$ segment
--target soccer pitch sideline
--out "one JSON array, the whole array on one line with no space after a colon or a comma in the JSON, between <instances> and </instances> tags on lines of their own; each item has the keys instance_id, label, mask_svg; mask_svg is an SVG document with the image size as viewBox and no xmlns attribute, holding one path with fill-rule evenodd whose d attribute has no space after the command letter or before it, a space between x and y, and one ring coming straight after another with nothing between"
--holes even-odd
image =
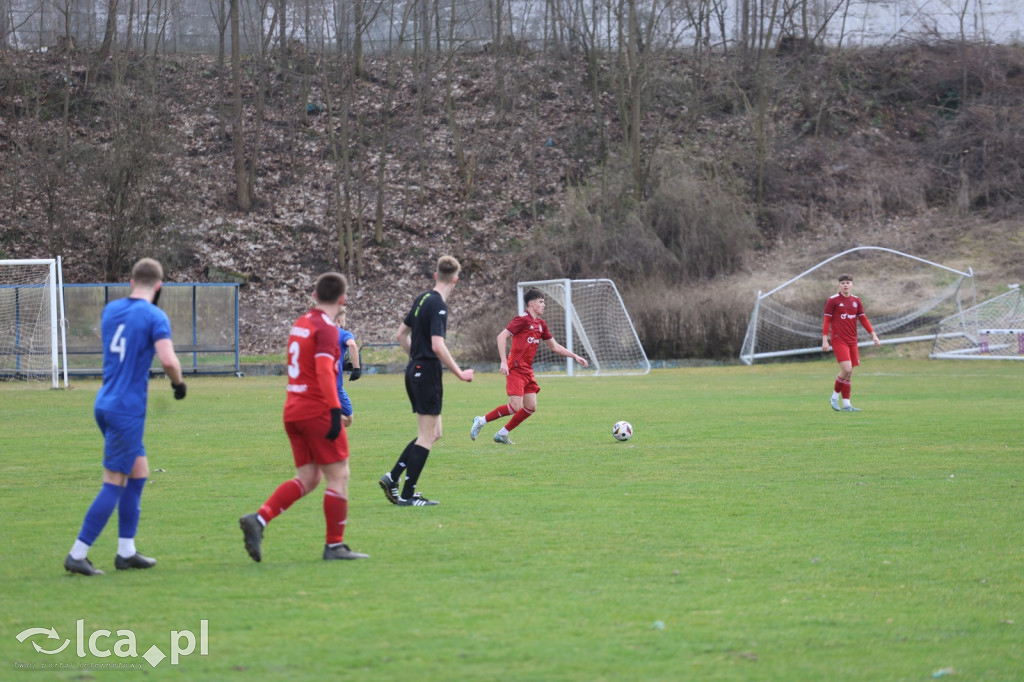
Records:
<instances>
[{"instance_id":1,"label":"soccer pitch sideline","mask_svg":"<svg viewBox=\"0 0 1024 682\"><path fill-rule=\"evenodd\" d=\"M348 385L354 404L348 544L372 558L354 562L324 562L322 487L273 521L265 534L263 563L252 563L243 548L238 516L253 511L293 470L281 420L283 378L189 378L188 399L176 403L165 379L152 383L146 439L152 473L143 500L138 549L160 561L152 571L115 571L116 521L112 520L89 556L107 575L88 578L66 574L61 563L100 484L101 438L91 416L97 381L76 381L68 391L0 384L0 510L3 520L0 569L0 679L94 679L109 669L193 679L500 680L923 680L949 675L965 680L1014 680L1024 675L1024 364L911 360L871 357L854 374L853 401L863 413L836 413L827 405L836 368L832 361L655 371L645 377L540 377L539 412L512 433L514 447L491 442L497 423L488 424L476 443L467 436L472 419L503 401L504 377L479 373L471 385L446 378L445 437L434 447L419 488L440 507L400 508L387 504L376 482L416 431L400 375L370 375ZM620 444L609 433L619 418L633 422L635 437Z\"/></svg>"}]
</instances>

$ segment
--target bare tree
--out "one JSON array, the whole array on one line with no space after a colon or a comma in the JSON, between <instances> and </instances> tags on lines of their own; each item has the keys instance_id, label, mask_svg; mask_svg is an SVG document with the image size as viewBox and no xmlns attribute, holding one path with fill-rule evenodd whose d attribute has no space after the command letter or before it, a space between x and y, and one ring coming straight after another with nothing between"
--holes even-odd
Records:
<instances>
[{"instance_id":1,"label":"bare tree","mask_svg":"<svg viewBox=\"0 0 1024 682\"><path fill-rule=\"evenodd\" d=\"M245 152L245 135L243 121L242 92L242 77L240 43L241 39L239 11L239 0L230 0L229 16L231 28L231 63L233 94L232 99L232 134L236 199L237 207L244 212L250 210L253 202L247 166L248 162Z\"/></svg>"},{"instance_id":2,"label":"bare tree","mask_svg":"<svg viewBox=\"0 0 1024 682\"><path fill-rule=\"evenodd\" d=\"M115 45L117 37L117 16L119 0L108 0L106 24L102 43L94 55L91 65L87 73L86 81L90 83L95 83L99 72L103 65L106 61Z\"/></svg>"},{"instance_id":3,"label":"bare tree","mask_svg":"<svg viewBox=\"0 0 1024 682\"><path fill-rule=\"evenodd\" d=\"M120 86L112 85L104 95L110 114L106 117L109 127L110 144L97 155L91 176L98 188L98 206L105 221L104 273L110 282L121 278L134 257L138 246L163 224L166 211L162 204L165 199L156 175L158 157L165 142L160 134L155 100L143 95L134 98Z\"/></svg>"},{"instance_id":4,"label":"bare tree","mask_svg":"<svg viewBox=\"0 0 1024 682\"><path fill-rule=\"evenodd\" d=\"M226 6L226 0L216 0L209 3L210 10L214 20L218 35L217 56L217 69L219 74L223 74L225 71L226 54L225 37L229 23L229 13Z\"/></svg>"}]
</instances>

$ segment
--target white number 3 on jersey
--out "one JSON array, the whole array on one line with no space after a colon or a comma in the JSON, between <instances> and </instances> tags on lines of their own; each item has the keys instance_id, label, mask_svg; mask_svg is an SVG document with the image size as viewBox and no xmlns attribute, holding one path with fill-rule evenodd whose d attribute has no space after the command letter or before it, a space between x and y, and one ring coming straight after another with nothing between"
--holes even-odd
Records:
<instances>
[{"instance_id":1,"label":"white number 3 on jersey","mask_svg":"<svg viewBox=\"0 0 1024 682\"><path fill-rule=\"evenodd\" d=\"M297 341L293 341L288 347L289 361L287 366L288 376L294 379L298 377L300 372L299 363L299 354L300 348Z\"/></svg>"}]
</instances>

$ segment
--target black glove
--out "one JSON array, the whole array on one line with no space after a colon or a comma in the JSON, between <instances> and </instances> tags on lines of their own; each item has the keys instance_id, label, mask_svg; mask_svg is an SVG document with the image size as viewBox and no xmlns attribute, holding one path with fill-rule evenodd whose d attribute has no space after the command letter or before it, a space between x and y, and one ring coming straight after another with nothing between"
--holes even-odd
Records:
<instances>
[{"instance_id":1,"label":"black glove","mask_svg":"<svg viewBox=\"0 0 1024 682\"><path fill-rule=\"evenodd\" d=\"M361 368L353 368L349 376L349 381L355 381L361 377Z\"/></svg>"},{"instance_id":2,"label":"black glove","mask_svg":"<svg viewBox=\"0 0 1024 682\"><path fill-rule=\"evenodd\" d=\"M331 420L331 425L329 430L325 436L326 439L333 441L337 439L340 434L342 425L342 414L340 406L339 408L333 408L330 410Z\"/></svg>"},{"instance_id":3,"label":"black glove","mask_svg":"<svg viewBox=\"0 0 1024 682\"><path fill-rule=\"evenodd\" d=\"M172 388L174 391L174 396L176 400L180 400L186 398L186 392L187 388L185 382L183 381L179 384L172 384Z\"/></svg>"}]
</instances>

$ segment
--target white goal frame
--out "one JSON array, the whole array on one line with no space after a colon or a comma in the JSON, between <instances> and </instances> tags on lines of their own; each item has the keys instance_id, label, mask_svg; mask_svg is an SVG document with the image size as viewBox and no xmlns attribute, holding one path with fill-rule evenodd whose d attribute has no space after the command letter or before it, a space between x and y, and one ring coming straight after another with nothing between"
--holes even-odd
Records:
<instances>
[{"instance_id":1,"label":"white goal frame","mask_svg":"<svg viewBox=\"0 0 1024 682\"><path fill-rule=\"evenodd\" d=\"M62 374L64 388L68 387L67 354L64 322L65 318L61 257L50 259L10 259L0 260L0 267L45 266L47 270L46 281L21 285L0 285L14 289L46 287L49 304L49 350L50 366L48 370L34 370L20 371L20 356L24 354L24 349L17 345L17 339L21 333L20 320L16 319L11 328L13 337L10 343L11 352L19 358L12 375L16 378L36 378L48 374L53 388L59 388ZM0 345L7 347L7 341L0 338ZM21 311L16 310L16 317Z\"/></svg>"},{"instance_id":2,"label":"white goal frame","mask_svg":"<svg viewBox=\"0 0 1024 682\"><path fill-rule=\"evenodd\" d=\"M935 336L930 358L943 359L1024 360L1024 295L1019 284L1012 284L1007 291L941 321Z\"/></svg>"},{"instance_id":3,"label":"white goal frame","mask_svg":"<svg viewBox=\"0 0 1024 682\"><path fill-rule=\"evenodd\" d=\"M555 318L545 318L556 340L575 353L587 359L589 365L585 370L570 357L565 358L565 373L569 376L589 376L635 374L644 375L649 373L651 366L616 286L611 279L564 279L517 282L517 303L520 316L525 312L524 294L528 288L536 288L543 292L550 312L558 305L562 308L562 314ZM580 310L577 305L582 293L604 289L610 293L613 310ZM615 345L628 349L629 359L613 357ZM538 353L538 358L551 351L541 343ZM544 373L543 367L537 364L534 371ZM564 341L558 337L563 332L565 336Z\"/></svg>"},{"instance_id":4,"label":"white goal frame","mask_svg":"<svg viewBox=\"0 0 1024 682\"><path fill-rule=\"evenodd\" d=\"M768 298L836 260L857 252L874 251L891 254L950 273L959 277L954 284L957 311L961 312L964 308L960 304L960 293L965 281L970 283L970 289L967 295L972 305L976 299L973 269L962 271L909 254L884 247L870 246L859 246L847 250L830 257L771 290L765 293L758 291L739 358L745 364L750 365L760 359L821 353L821 335L822 317L814 323L798 319L801 315L790 309L782 307L786 315L792 314L792 318L785 321L793 326L784 328L795 337L805 338L812 345L768 351L758 351L758 326L765 323L762 319L762 306ZM882 338L881 343L886 344L932 341L935 336L934 328L927 333L885 335L887 331L899 329L919 318L919 314L908 314L884 326L875 321L873 325ZM857 346L863 347L873 345L873 341L860 341Z\"/></svg>"}]
</instances>

